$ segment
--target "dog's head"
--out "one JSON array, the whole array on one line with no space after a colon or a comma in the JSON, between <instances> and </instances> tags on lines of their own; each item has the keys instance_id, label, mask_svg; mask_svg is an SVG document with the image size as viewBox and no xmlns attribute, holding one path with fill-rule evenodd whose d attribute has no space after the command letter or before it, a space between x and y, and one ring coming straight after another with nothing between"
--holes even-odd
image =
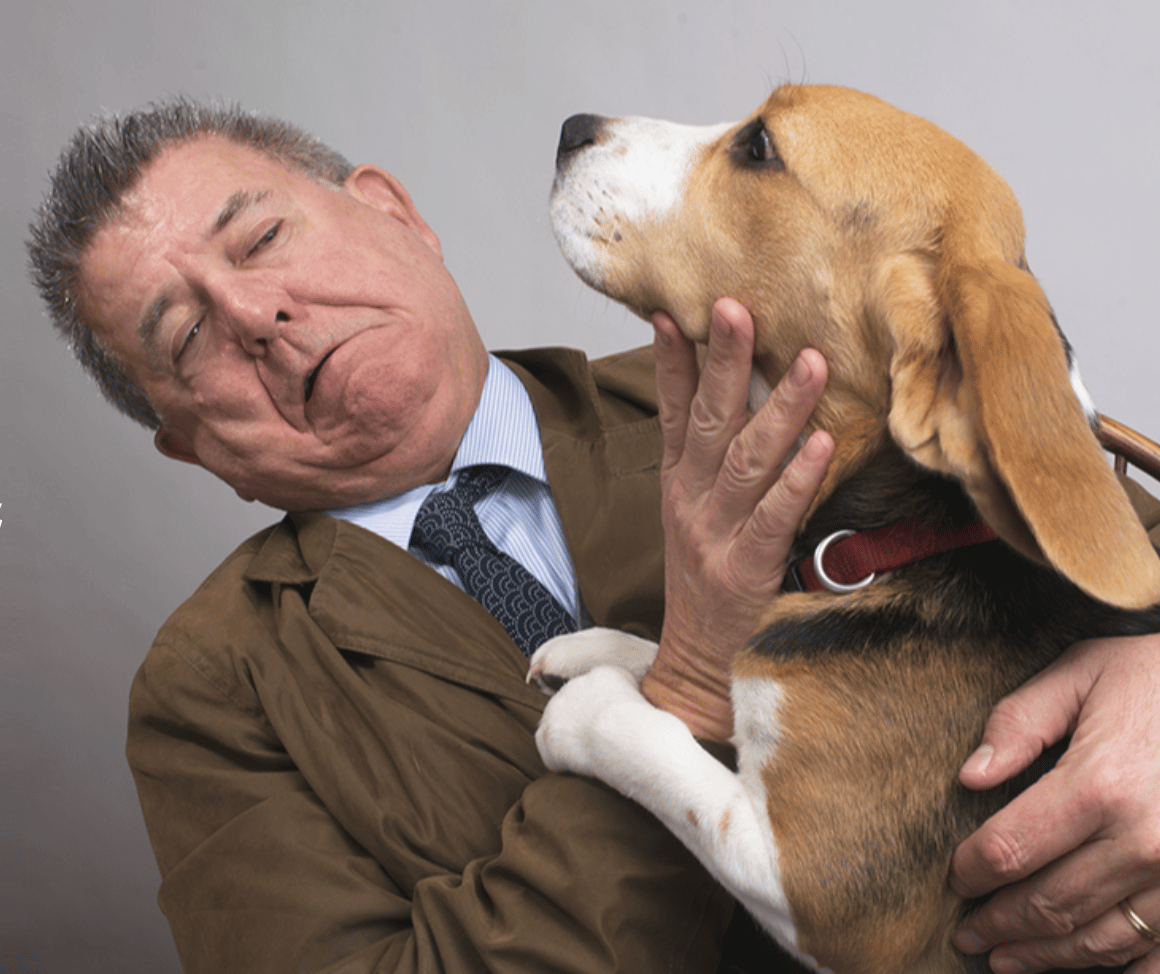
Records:
<instances>
[{"instance_id":1,"label":"dog's head","mask_svg":"<svg viewBox=\"0 0 1160 974\"><path fill-rule=\"evenodd\" d=\"M562 131L551 204L553 228L566 258L586 282L644 316L665 309L692 339L706 340L713 302L724 295L742 300L756 320L755 367L772 386L803 346L818 348L828 360L830 380L811 423L833 435L837 450L819 500L858 469L890 436L917 464L958 478L990 525L1017 550L1053 565L1086 592L1114 605L1137 608L1160 602L1160 563L1090 429L1095 416L1045 296L1024 263L1022 211L1006 183L970 149L935 126L866 95L841 88L788 86L777 89L755 113L740 123L700 128L634 118L573 117Z\"/></svg>"}]
</instances>

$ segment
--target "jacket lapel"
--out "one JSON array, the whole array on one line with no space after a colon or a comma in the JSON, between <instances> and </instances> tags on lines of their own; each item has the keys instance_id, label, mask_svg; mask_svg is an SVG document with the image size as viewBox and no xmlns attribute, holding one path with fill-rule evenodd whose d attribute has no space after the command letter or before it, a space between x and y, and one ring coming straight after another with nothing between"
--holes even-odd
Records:
<instances>
[{"instance_id":1,"label":"jacket lapel","mask_svg":"<svg viewBox=\"0 0 1160 974\"><path fill-rule=\"evenodd\" d=\"M658 639L663 611L663 540L659 475L662 450L659 422L655 414L654 367L650 352L639 350L589 364L584 354L570 350L546 349L503 355L530 393L540 429L549 482L560 513L585 606L596 625L624 629L647 638Z\"/></svg>"}]
</instances>

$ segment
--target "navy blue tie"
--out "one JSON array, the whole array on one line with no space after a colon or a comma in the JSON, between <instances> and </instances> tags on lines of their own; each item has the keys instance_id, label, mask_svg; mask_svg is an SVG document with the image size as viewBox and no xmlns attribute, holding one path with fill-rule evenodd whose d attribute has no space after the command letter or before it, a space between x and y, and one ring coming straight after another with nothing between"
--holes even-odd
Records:
<instances>
[{"instance_id":1,"label":"navy blue tie","mask_svg":"<svg viewBox=\"0 0 1160 974\"><path fill-rule=\"evenodd\" d=\"M410 544L422 550L436 563L454 567L467 593L473 597L501 623L524 653L529 656L547 639L574 631L575 623L572 617L549 591L520 563L498 549L485 533L474 510L474 504L498 485L509 474L506 468L495 466L478 466L463 470L452 490L432 494L425 500L416 518Z\"/></svg>"}]
</instances>

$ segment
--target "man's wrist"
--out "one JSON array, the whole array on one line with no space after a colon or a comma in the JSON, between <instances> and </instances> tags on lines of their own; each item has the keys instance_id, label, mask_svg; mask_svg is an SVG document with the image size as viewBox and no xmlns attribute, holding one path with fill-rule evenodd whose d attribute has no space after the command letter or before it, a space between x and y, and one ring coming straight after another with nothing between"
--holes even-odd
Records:
<instances>
[{"instance_id":1,"label":"man's wrist","mask_svg":"<svg viewBox=\"0 0 1160 974\"><path fill-rule=\"evenodd\" d=\"M733 731L731 699L728 679L700 673L695 676L673 670L659 658L645 674L640 685L641 693L653 706L671 713L680 718L697 738L729 744Z\"/></svg>"}]
</instances>

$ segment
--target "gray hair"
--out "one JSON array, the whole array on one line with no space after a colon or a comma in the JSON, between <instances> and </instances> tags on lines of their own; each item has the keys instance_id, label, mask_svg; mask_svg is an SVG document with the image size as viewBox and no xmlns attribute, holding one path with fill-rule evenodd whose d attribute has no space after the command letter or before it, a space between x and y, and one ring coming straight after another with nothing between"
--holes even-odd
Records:
<instances>
[{"instance_id":1,"label":"gray hair","mask_svg":"<svg viewBox=\"0 0 1160 974\"><path fill-rule=\"evenodd\" d=\"M89 323L82 318L77 301L81 260L96 235L119 210L125 195L133 188L149 165L164 149L205 136L217 135L259 151L317 180L341 185L353 168L345 158L302 130L283 121L247 113L236 105L204 104L185 97L150 104L121 116L103 116L78 129L60 156L48 190L29 229L28 249L31 276L45 303L55 327L111 404L134 420L155 431L162 425L161 417L115 355L101 343Z\"/></svg>"}]
</instances>

